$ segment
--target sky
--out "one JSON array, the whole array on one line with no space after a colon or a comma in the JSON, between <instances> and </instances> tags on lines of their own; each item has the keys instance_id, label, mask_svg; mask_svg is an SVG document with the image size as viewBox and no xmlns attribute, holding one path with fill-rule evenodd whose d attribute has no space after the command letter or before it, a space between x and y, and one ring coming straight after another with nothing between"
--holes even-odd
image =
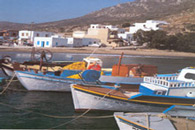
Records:
<instances>
[{"instance_id":1,"label":"sky","mask_svg":"<svg viewBox=\"0 0 195 130\"><path fill-rule=\"evenodd\" d=\"M56 21L73 18L79 17L87 14L101 9L107 7L113 6L122 3L135 1L133 0L0 0L0 21L6 21L20 23L33 23L31 22L38 23Z\"/></svg>"}]
</instances>

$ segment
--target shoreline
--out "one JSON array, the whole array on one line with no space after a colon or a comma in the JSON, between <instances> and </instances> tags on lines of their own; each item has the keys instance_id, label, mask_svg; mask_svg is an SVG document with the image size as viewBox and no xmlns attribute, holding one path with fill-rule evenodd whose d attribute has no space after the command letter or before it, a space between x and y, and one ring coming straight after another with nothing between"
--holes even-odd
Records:
<instances>
[{"instance_id":1,"label":"shoreline","mask_svg":"<svg viewBox=\"0 0 195 130\"><path fill-rule=\"evenodd\" d=\"M34 48L37 49L41 49L48 50L54 53L69 53L84 54L82 53L89 54L116 54L120 55L123 51L124 55L144 56L160 56L177 57L195 57L195 53L183 52L179 52L166 50L148 49L136 49L132 47L125 47L127 48L118 47L114 49L113 49L110 47L99 48L95 47L88 47L76 48L60 47L57 47L53 48ZM14 47L0 46L0 52L30 52L32 51L32 47Z\"/></svg>"}]
</instances>

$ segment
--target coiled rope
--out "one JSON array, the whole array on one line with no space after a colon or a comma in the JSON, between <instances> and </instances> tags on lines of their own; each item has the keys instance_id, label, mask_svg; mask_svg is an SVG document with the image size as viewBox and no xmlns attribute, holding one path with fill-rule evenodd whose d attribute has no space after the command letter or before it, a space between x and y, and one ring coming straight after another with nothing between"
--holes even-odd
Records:
<instances>
[{"instance_id":1,"label":"coiled rope","mask_svg":"<svg viewBox=\"0 0 195 130\"><path fill-rule=\"evenodd\" d=\"M53 127L49 129L54 129L68 124L82 117L88 113L91 109L90 107L88 110L87 110L82 114L69 121L66 122L58 125L54 127ZM99 103L107 96L113 91L116 89L113 89L111 90L104 95L97 103L92 106L95 106ZM120 86L117 86L118 89ZM112 116L113 118L113 115Z\"/></svg>"}]
</instances>

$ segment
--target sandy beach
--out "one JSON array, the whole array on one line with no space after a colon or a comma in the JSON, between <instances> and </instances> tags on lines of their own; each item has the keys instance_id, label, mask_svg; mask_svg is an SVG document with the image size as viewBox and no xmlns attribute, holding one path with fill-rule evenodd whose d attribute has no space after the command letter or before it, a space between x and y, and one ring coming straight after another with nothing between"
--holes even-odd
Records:
<instances>
[{"instance_id":1,"label":"sandy beach","mask_svg":"<svg viewBox=\"0 0 195 130\"><path fill-rule=\"evenodd\" d=\"M52 48L35 48L36 50L39 49L43 49L50 50L50 51L55 53L59 52L64 53L85 53L92 54L90 53L99 54L121 54L122 52L126 55L150 56L165 56L182 57L195 57L195 53L183 52L179 52L167 50L148 49L141 49L133 47L119 47L112 49L114 48L108 47L104 47L100 48L94 47L86 47L78 48L60 47L56 47ZM14 47L0 46L0 52L30 52L32 51L32 47Z\"/></svg>"}]
</instances>

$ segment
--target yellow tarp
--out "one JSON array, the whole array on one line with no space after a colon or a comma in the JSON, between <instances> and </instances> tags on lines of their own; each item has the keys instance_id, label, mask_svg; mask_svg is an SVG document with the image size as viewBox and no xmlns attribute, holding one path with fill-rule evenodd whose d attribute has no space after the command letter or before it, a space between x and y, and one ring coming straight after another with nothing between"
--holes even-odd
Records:
<instances>
[{"instance_id":1,"label":"yellow tarp","mask_svg":"<svg viewBox=\"0 0 195 130\"><path fill-rule=\"evenodd\" d=\"M64 70L84 70L87 68L85 67L86 63L82 61L80 62L75 62L62 68Z\"/></svg>"},{"instance_id":2,"label":"yellow tarp","mask_svg":"<svg viewBox=\"0 0 195 130\"><path fill-rule=\"evenodd\" d=\"M78 75L80 74L76 74L66 77L67 78L77 79L81 79L82 78Z\"/></svg>"}]
</instances>

